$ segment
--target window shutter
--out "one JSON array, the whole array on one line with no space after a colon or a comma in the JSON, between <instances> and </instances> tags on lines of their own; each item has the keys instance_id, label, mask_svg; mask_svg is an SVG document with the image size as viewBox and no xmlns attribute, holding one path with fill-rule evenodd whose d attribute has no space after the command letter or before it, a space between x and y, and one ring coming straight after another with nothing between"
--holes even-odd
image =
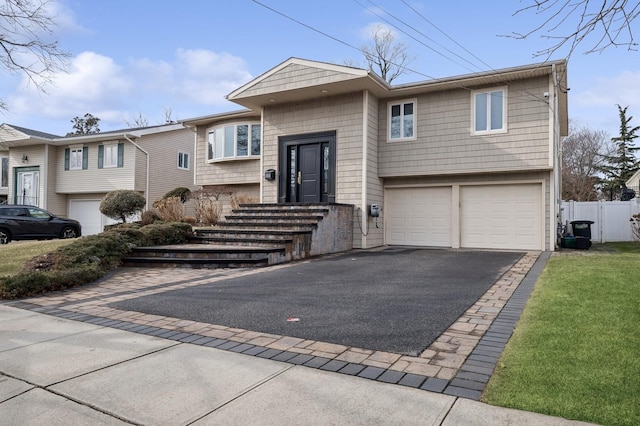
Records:
<instances>
[{"instance_id":1,"label":"window shutter","mask_svg":"<svg viewBox=\"0 0 640 426\"><path fill-rule=\"evenodd\" d=\"M118 146L118 150L117 167L123 167L124 151L124 143L119 143Z\"/></svg>"},{"instance_id":2,"label":"window shutter","mask_svg":"<svg viewBox=\"0 0 640 426\"><path fill-rule=\"evenodd\" d=\"M83 147L82 154L83 158L82 159L82 168L83 170L87 170L88 168L88 147L84 146L86 147Z\"/></svg>"},{"instance_id":3,"label":"window shutter","mask_svg":"<svg viewBox=\"0 0 640 426\"><path fill-rule=\"evenodd\" d=\"M70 156L70 148L66 148L64 154L64 170L68 171L69 170Z\"/></svg>"},{"instance_id":4,"label":"window shutter","mask_svg":"<svg viewBox=\"0 0 640 426\"><path fill-rule=\"evenodd\" d=\"M104 149L104 145L99 145L98 148L98 169L102 169L103 167Z\"/></svg>"}]
</instances>

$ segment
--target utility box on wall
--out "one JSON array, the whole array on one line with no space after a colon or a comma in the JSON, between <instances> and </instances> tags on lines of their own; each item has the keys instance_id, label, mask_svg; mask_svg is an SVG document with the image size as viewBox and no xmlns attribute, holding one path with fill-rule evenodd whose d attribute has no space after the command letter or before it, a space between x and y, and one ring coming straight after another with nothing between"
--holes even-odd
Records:
<instances>
[{"instance_id":1,"label":"utility box on wall","mask_svg":"<svg viewBox=\"0 0 640 426\"><path fill-rule=\"evenodd\" d=\"M265 171L264 176L265 180L272 181L276 179L276 171L273 169L269 169Z\"/></svg>"}]
</instances>

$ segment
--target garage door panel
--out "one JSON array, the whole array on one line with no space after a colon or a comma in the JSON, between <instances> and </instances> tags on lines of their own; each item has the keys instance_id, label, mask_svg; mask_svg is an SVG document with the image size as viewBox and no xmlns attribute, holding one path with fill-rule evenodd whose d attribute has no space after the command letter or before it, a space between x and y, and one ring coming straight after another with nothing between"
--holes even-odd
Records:
<instances>
[{"instance_id":1,"label":"garage door panel","mask_svg":"<svg viewBox=\"0 0 640 426\"><path fill-rule=\"evenodd\" d=\"M387 244L451 247L451 187L439 188L415 188L387 189L385 199L385 215L387 220L386 238Z\"/></svg>"},{"instance_id":2,"label":"garage door panel","mask_svg":"<svg viewBox=\"0 0 640 426\"><path fill-rule=\"evenodd\" d=\"M515 184L511 185L492 185L470 186L460 188L461 209L460 213L461 223L461 246L468 248L527 249L533 249L537 250L541 248L541 236L543 223L541 214L542 188L541 184Z\"/></svg>"}]
</instances>

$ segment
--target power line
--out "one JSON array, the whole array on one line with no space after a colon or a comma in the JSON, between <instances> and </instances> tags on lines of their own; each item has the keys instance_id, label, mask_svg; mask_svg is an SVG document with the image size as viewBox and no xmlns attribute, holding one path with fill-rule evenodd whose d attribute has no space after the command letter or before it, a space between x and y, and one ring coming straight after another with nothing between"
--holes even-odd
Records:
<instances>
[{"instance_id":1,"label":"power line","mask_svg":"<svg viewBox=\"0 0 640 426\"><path fill-rule=\"evenodd\" d=\"M359 52L364 54L363 50L348 43L338 38L324 32L312 26L298 20L292 17L269 6L268 6L257 0L250 0L258 5L275 13L308 29L346 46L358 51ZM432 80L436 80L437 78L415 70L406 67L402 67L408 71L420 75ZM544 102L546 102L538 96L532 93L525 89L523 93L527 94L529 97L533 97L537 100ZM456 62L436 51L418 40L416 40L425 46L436 52L455 63ZM470 92L474 91L474 89L464 86L459 88ZM476 57L475 55L471 54L473 56L484 64L488 66L491 70L496 71L483 61ZM415 39L415 38L411 36L391 23L388 23L399 30L406 34ZM427 20L429 23L441 32L446 35L445 33ZM481 73L472 71L471 75ZM361 4L360 5L361 7L365 7L366 9L371 11L371 9L367 8ZM509 84L506 80L501 82L505 84ZM395 66L400 66L397 64L393 63L391 64ZM515 98L515 96L510 96L511 99ZM455 43L459 45L456 41L452 39ZM465 48L461 46L464 50L468 52ZM523 99L526 97L522 96L521 98ZM406 4L404 0L401 1ZM413 10L415 9L408 6ZM406 25L411 28L409 25L405 24ZM427 19L423 17L423 19ZM450 38L449 36L446 37Z\"/></svg>"},{"instance_id":2,"label":"power line","mask_svg":"<svg viewBox=\"0 0 640 426\"><path fill-rule=\"evenodd\" d=\"M324 32L316 28L302 22L290 16L271 7L264 4L257 0L250 0L255 3L273 12L306 28L324 36L333 40L341 44L351 48L358 51L359 53L364 54L363 50L344 41L338 38ZM415 70L405 67L402 68L406 70L430 79L437 79L434 77ZM400 65L389 62L395 66L400 67Z\"/></svg>"},{"instance_id":3,"label":"power line","mask_svg":"<svg viewBox=\"0 0 640 426\"><path fill-rule=\"evenodd\" d=\"M419 16L426 22L454 43L461 48L466 52L486 66L490 70L495 70L491 66L467 49L434 24L430 21L422 14L404 0L400 1ZM476 67L479 68L481 67Z\"/></svg>"},{"instance_id":4,"label":"power line","mask_svg":"<svg viewBox=\"0 0 640 426\"><path fill-rule=\"evenodd\" d=\"M419 34L426 39L467 63L476 68L481 70L481 67L480 67L454 52L431 38L419 30L389 12L383 8L377 5L371 0L366 0L374 7L383 11L397 21ZM477 72L457 62L451 58L429 46L391 23L381 16L374 10L366 8L372 13L391 25L403 33L434 52L456 64L472 72ZM358 0L352 0L361 6L366 7L358 2Z\"/></svg>"}]
</instances>

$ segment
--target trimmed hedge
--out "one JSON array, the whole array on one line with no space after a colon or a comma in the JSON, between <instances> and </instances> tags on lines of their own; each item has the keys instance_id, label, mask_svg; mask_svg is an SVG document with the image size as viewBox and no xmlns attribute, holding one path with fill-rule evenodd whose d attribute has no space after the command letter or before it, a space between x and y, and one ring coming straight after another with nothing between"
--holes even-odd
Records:
<instances>
[{"instance_id":1,"label":"trimmed hedge","mask_svg":"<svg viewBox=\"0 0 640 426\"><path fill-rule=\"evenodd\" d=\"M51 291L61 290L93 282L105 275L107 271L118 267L134 247L185 243L192 234L192 226L185 223L167 223L142 226L135 224L125 224L102 233L81 238L69 245L60 248L49 254L35 257L25 265L24 272L14 276L0 278L0 298L10 299L31 296Z\"/></svg>"}]
</instances>

